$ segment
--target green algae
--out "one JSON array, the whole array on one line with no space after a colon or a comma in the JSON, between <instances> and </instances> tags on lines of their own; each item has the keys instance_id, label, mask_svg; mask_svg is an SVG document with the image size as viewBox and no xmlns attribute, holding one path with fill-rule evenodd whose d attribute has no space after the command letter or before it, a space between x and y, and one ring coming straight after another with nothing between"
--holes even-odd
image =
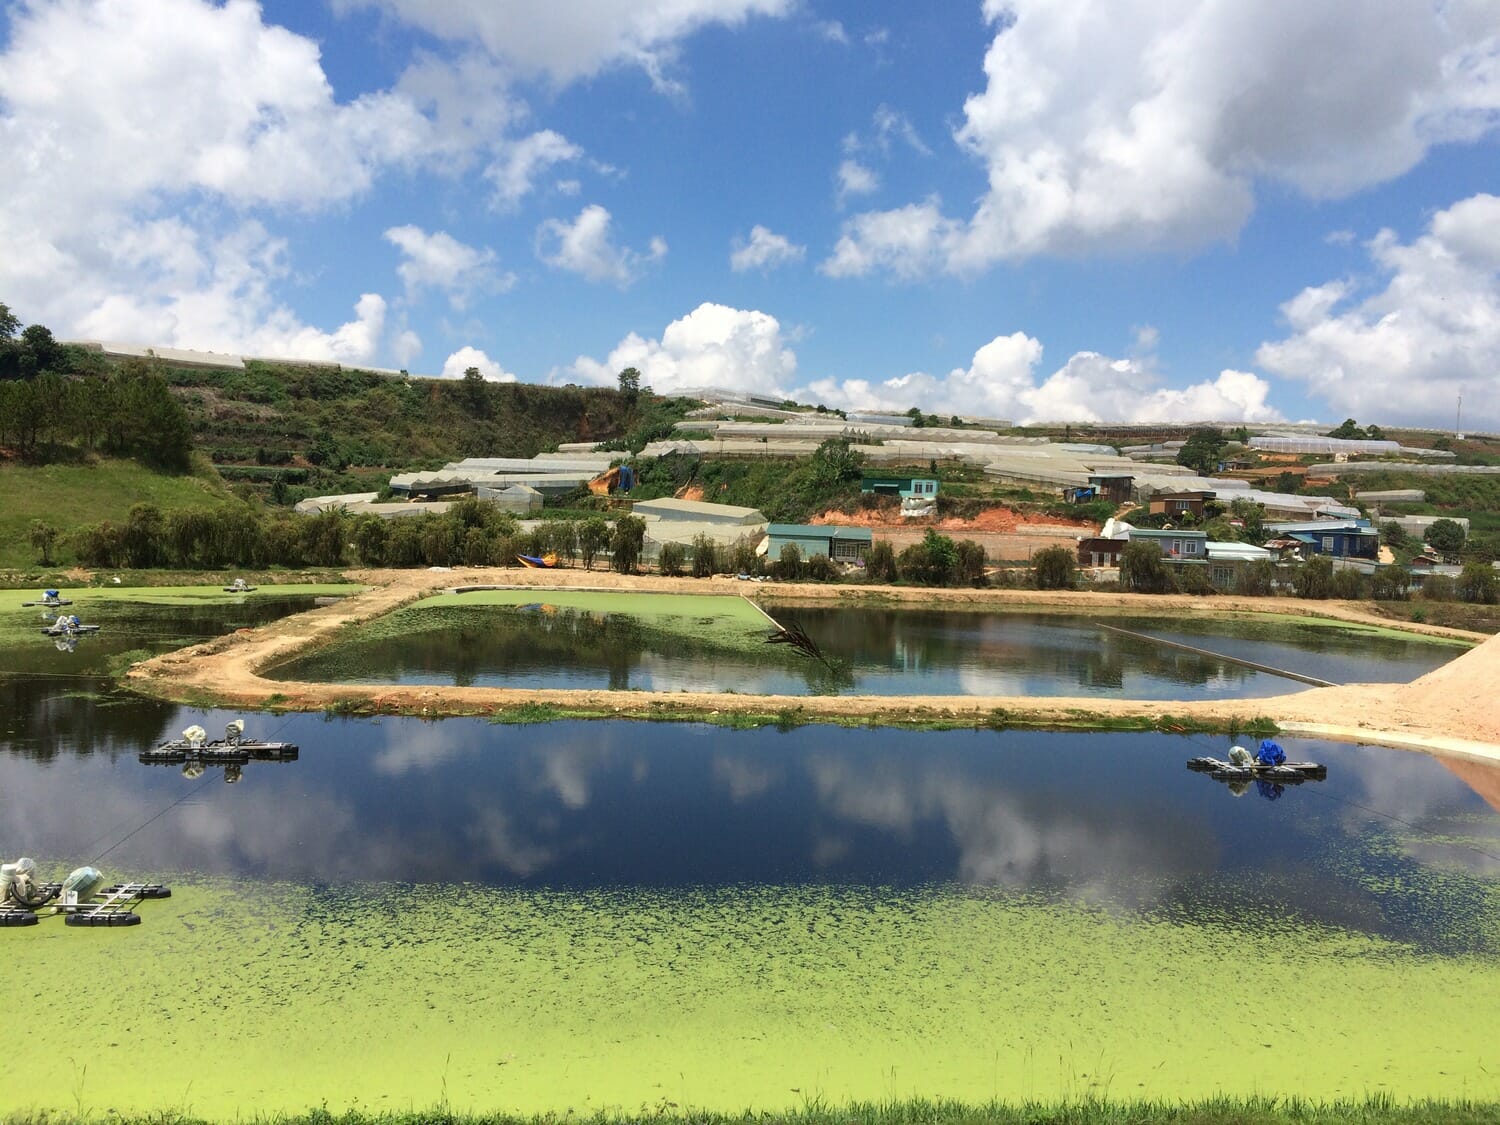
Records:
<instances>
[{"instance_id":1,"label":"green algae","mask_svg":"<svg viewBox=\"0 0 1500 1125\"><path fill-rule=\"evenodd\" d=\"M438 1104L455 1112L629 1112L673 1105L725 1112L938 1097L973 1103L1300 1095L1305 1098L1500 1097L1500 959L1481 955L1435 956L1405 943L1283 917L1228 916L1179 921L997 889L770 887L675 891L569 891L385 885L327 888L201 880L177 883L173 899L143 906L144 924L118 932L66 929L56 920L6 935L39 1002L10 1005L6 1028L26 1049L26 1083L0 1086L0 1113L81 1105L131 1114L163 1109L216 1117L301 1111L312 1105L395 1113ZM44 1003L60 981L93 981L80 1003Z\"/></svg>"}]
</instances>

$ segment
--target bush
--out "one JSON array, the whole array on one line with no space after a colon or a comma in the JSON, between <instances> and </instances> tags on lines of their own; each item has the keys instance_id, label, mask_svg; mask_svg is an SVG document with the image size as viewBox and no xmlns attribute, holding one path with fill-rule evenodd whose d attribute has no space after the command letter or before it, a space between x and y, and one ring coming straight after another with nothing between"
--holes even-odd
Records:
<instances>
[{"instance_id":1,"label":"bush","mask_svg":"<svg viewBox=\"0 0 1500 1125\"><path fill-rule=\"evenodd\" d=\"M756 576L762 573L762 558L756 552L755 545L742 538L730 548L728 561L730 569L737 575L741 574Z\"/></svg>"},{"instance_id":2,"label":"bush","mask_svg":"<svg viewBox=\"0 0 1500 1125\"><path fill-rule=\"evenodd\" d=\"M1031 559L1031 580L1038 590L1074 589L1076 585L1076 553L1061 546L1051 546L1036 552Z\"/></svg>"},{"instance_id":3,"label":"bush","mask_svg":"<svg viewBox=\"0 0 1500 1125\"><path fill-rule=\"evenodd\" d=\"M701 534L694 539L692 546L692 573L695 578L709 578L719 570L718 548L715 542L705 534Z\"/></svg>"},{"instance_id":4,"label":"bush","mask_svg":"<svg viewBox=\"0 0 1500 1125\"><path fill-rule=\"evenodd\" d=\"M811 581L824 582L838 581L841 576L839 569L825 554L815 553L807 560L807 576Z\"/></svg>"},{"instance_id":5,"label":"bush","mask_svg":"<svg viewBox=\"0 0 1500 1125\"><path fill-rule=\"evenodd\" d=\"M577 536L580 553L587 569L591 569L596 558L609 541L611 532L608 524L602 517L594 516L584 520L578 531Z\"/></svg>"},{"instance_id":6,"label":"bush","mask_svg":"<svg viewBox=\"0 0 1500 1125\"><path fill-rule=\"evenodd\" d=\"M897 562L894 550L889 542L882 540L872 544L865 561L865 575L867 580L871 582L890 583L897 579Z\"/></svg>"},{"instance_id":7,"label":"bush","mask_svg":"<svg viewBox=\"0 0 1500 1125\"><path fill-rule=\"evenodd\" d=\"M1477 561L1466 564L1458 581L1458 595L1466 602L1480 604L1495 605L1500 598L1500 582L1494 568L1486 563Z\"/></svg>"},{"instance_id":8,"label":"bush","mask_svg":"<svg viewBox=\"0 0 1500 1125\"><path fill-rule=\"evenodd\" d=\"M1325 557L1313 557L1299 566L1293 576L1293 583L1296 594L1299 598L1318 600L1326 599L1331 596L1333 585L1333 569L1331 560Z\"/></svg>"},{"instance_id":9,"label":"bush","mask_svg":"<svg viewBox=\"0 0 1500 1125\"><path fill-rule=\"evenodd\" d=\"M1121 585L1129 591L1139 593L1170 593L1177 589L1176 579L1163 557L1158 544L1143 541L1129 543L1120 556L1119 572Z\"/></svg>"},{"instance_id":10,"label":"bush","mask_svg":"<svg viewBox=\"0 0 1500 1125\"><path fill-rule=\"evenodd\" d=\"M672 577L679 577L683 574L686 557L686 550L680 543L669 542L662 545L659 556L658 564L661 575Z\"/></svg>"},{"instance_id":11,"label":"bush","mask_svg":"<svg viewBox=\"0 0 1500 1125\"><path fill-rule=\"evenodd\" d=\"M1457 585L1452 578L1445 575L1429 574L1424 580L1422 587L1422 598L1431 601L1452 601L1456 599L1458 592Z\"/></svg>"},{"instance_id":12,"label":"bush","mask_svg":"<svg viewBox=\"0 0 1500 1125\"><path fill-rule=\"evenodd\" d=\"M956 563L956 576L959 581L977 587L986 586L986 559L983 547L975 541L966 539L956 543L957 558Z\"/></svg>"},{"instance_id":13,"label":"bush","mask_svg":"<svg viewBox=\"0 0 1500 1125\"><path fill-rule=\"evenodd\" d=\"M1208 573L1208 567L1200 565L1186 565L1178 568L1175 576L1178 590L1183 593L1198 596L1210 595L1216 592Z\"/></svg>"},{"instance_id":14,"label":"bush","mask_svg":"<svg viewBox=\"0 0 1500 1125\"><path fill-rule=\"evenodd\" d=\"M1234 592L1244 596L1259 597L1268 596L1273 592L1275 583L1275 565L1268 560L1262 559L1253 562L1242 568L1237 575Z\"/></svg>"},{"instance_id":15,"label":"bush","mask_svg":"<svg viewBox=\"0 0 1500 1125\"><path fill-rule=\"evenodd\" d=\"M941 535L929 527L922 541L903 550L898 558L898 571L902 579L924 585L946 585L954 575L957 564L957 549L952 539Z\"/></svg>"},{"instance_id":16,"label":"bush","mask_svg":"<svg viewBox=\"0 0 1500 1125\"><path fill-rule=\"evenodd\" d=\"M1334 572L1332 583L1332 597L1341 600L1353 601L1364 600L1370 596L1371 583L1359 571L1345 568Z\"/></svg>"},{"instance_id":17,"label":"bush","mask_svg":"<svg viewBox=\"0 0 1500 1125\"><path fill-rule=\"evenodd\" d=\"M628 574L634 573L643 548L646 525L644 520L633 516L621 516L616 521L610 543L612 555L611 562L612 569L619 573Z\"/></svg>"},{"instance_id":18,"label":"bush","mask_svg":"<svg viewBox=\"0 0 1500 1125\"><path fill-rule=\"evenodd\" d=\"M1376 600L1393 601L1405 601L1409 599L1411 587L1411 575L1405 568L1397 565L1379 567L1372 577L1372 595Z\"/></svg>"},{"instance_id":19,"label":"bush","mask_svg":"<svg viewBox=\"0 0 1500 1125\"><path fill-rule=\"evenodd\" d=\"M801 550L797 545L788 543L782 547L779 558L772 566L772 572L776 577L786 580L799 580L802 576L803 568Z\"/></svg>"}]
</instances>

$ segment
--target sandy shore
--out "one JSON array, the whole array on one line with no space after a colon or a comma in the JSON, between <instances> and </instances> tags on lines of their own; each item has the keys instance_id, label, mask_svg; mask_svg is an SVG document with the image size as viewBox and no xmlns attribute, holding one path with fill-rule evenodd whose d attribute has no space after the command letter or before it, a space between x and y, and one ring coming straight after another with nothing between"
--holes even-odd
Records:
<instances>
[{"instance_id":1,"label":"sandy shore","mask_svg":"<svg viewBox=\"0 0 1500 1125\"><path fill-rule=\"evenodd\" d=\"M307 710L337 708L426 715L479 714L538 704L589 714L663 718L728 714L779 715L803 722L860 720L891 723L961 723L1086 728L1136 721L1169 730L1178 723L1230 730L1269 720L1289 734L1424 750L1473 761L1500 763L1500 706L1493 694L1500 681L1500 638L1382 619L1354 604L1277 599L1208 598L1014 590L968 590L741 582L725 577L699 580L617 575L605 571L463 568L451 571L357 571L350 576L374 588L336 604L145 661L129 670L128 681L140 691L181 702ZM758 600L992 608L1132 609L1156 616L1197 617L1272 613L1325 618L1485 642L1437 671L1408 684L1349 685L1248 700L1143 701L1107 698L938 696L762 696L693 692L591 691L330 684L266 680L260 671L328 640L346 626L384 614L443 588L483 584L746 595Z\"/></svg>"}]
</instances>

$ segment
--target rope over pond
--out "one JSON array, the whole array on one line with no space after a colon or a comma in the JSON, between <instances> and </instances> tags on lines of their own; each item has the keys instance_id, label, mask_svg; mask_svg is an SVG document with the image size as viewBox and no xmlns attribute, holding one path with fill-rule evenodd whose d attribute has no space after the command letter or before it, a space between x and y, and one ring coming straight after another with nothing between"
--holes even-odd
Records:
<instances>
[{"instance_id":1,"label":"rope over pond","mask_svg":"<svg viewBox=\"0 0 1500 1125\"><path fill-rule=\"evenodd\" d=\"M1305 683L1315 687L1339 687L1336 683L1295 672L1192 646L1137 632L1095 622L1098 628L1114 633L1154 643L1158 645L1216 659L1253 670L1286 678Z\"/></svg>"}]
</instances>

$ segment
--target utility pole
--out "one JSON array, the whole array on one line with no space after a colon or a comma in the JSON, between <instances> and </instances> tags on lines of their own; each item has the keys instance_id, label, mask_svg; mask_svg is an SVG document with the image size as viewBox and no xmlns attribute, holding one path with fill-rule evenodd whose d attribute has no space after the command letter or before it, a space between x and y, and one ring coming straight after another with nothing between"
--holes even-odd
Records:
<instances>
[{"instance_id":1,"label":"utility pole","mask_svg":"<svg viewBox=\"0 0 1500 1125\"><path fill-rule=\"evenodd\" d=\"M1457 400L1457 406L1455 426L1455 440L1464 441L1464 434L1462 433L1461 420L1462 394L1460 389Z\"/></svg>"}]
</instances>

